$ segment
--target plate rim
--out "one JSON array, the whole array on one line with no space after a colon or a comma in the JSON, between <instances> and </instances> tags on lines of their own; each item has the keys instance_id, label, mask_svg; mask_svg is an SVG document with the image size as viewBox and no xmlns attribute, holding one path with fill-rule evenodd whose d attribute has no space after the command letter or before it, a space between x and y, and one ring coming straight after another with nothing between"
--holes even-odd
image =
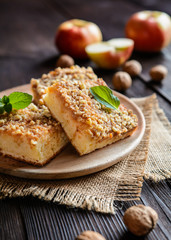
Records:
<instances>
[{"instance_id":1,"label":"plate rim","mask_svg":"<svg viewBox=\"0 0 171 240\"><path fill-rule=\"evenodd\" d=\"M29 165L29 168L27 168L28 164L26 162L26 168L16 168L18 169L2 168L1 164L0 166L0 173L2 173L22 178L31 179L51 180L54 179L70 179L72 178L84 176L104 170L114 165L120 161L135 149L138 145L142 139L144 134L146 125L144 116L140 108L130 99L124 95L118 92L114 91L113 92L120 98L124 99L125 102L128 102L128 104L133 106L133 107L137 112L140 117L139 119L137 120L141 122L141 127L142 129L139 134L137 139L134 141L134 145L132 145L128 147L132 149L131 150L127 151L116 159L112 160L109 161L108 164L103 162L97 166L71 172L64 171L60 173L60 172L47 173L43 172L44 173L39 173L33 170L35 170L40 169L44 167L45 168L48 164L42 167L37 167ZM0 92L0 95L7 94L7 92L11 93L10 92L22 89L22 91L27 88L27 93L30 86L30 91L31 93L31 89L30 84L23 84L25 85L20 85ZM130 138L136 133L132 133L134 134L128 138ZM116 145L119 141L115 143L114 144ZM13 159L8 157L8 159ZM126 139L122 139L124 140L120 140L123 141ZM20 164L19 160L18 163ZM67 173L67 178L66 176Z\"/></svg>"}]
</instances>

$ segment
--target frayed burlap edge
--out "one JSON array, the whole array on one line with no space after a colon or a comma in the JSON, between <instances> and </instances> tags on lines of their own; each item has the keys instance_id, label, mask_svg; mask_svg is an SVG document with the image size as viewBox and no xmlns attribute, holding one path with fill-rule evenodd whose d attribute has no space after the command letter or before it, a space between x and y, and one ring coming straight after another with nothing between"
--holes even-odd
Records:
<instances>
[{"instance_id":1,"label":"frayed burlap edge","mask_svg":"<svg viewBox=\"0 0 171 240\"><path fill-rule=\"evenodd\" d=\"M22 185L20 184L14 186L14 183L9 184L9 183L3 184L5 183L1 183L0 186L1 191L0 195L0 199L5 199L7 196L8 198L23 197L30 196L35 197L42 200L47 201L53 202L58 204L65 205L71 207L75 207L83 209L93 210L97 212L114 214L118 207L115 202L115 200L98 198L94 196L86 196L78 193L70 192L69 190L63 189L51 189L50 187L40 186L39 185L35 186L28 184L27 183Z\"/></svg>"},{"instance_id":2,"label":"frayed burlap edge","mask_svg":"<svg viewBox=\"0 0 171 240\"><path fill-rule=\"evenodd\" d=\"M21 197L32 196L46 201L50 201L55 202L59 204L63 204L72 207L77 207L90 210L94 210L98 212L109 213L114 214L116 209L118 209L118 204L117 206L116 201L123 201L134 200L139 199L143 182L144 168L147 157L149 140L150 133L151 117L152 108L154 100L157 97L154 95L143 99L140 104L144 111L146 122L146 129L145 134L141 143L135 151L140 152L139 156L135 161L133 153L131 154L116 165L115 165L110 168L98 173L94 174L93 182L100 175L104 175L109 172L112 173L113 179L113 185L114 185L112 195L99 196L95 190L92 194L82 194L81 192L73 190L67 189L61 185L55 186L55 181L40 181L20 179L13 177L4 175L0 175L0 199L7 197L11 198L14 197ZM90 175L84 178L92 178ZM79 177L78 179L72 181L79 181ZM73 185L75 182L69 182ZM115 176L116 172L118 177Z\"/></svg>"},{"instance_id":3,"label":"frayed burlap edge","mask_svg":"<svg viewBox=\"0 0 171 240\"><path fill-rule=\"evenodd\" d=\"M157 99L156 94L154 94L148 97L137 99L133 99L133 100L143 111L144 116L146 121L146 129L143 138L141 142L134 151L134 155L138 155L139 153L139 157L136 157L136 161L133 159L127 158L123 160L123 161L127 160L127 164L125 169L123 175L119 181L116 197L116 200L123 201L135 200L139 200L140 198L143 182L143 181L145 166L147 160L149 144L151 129L152 114L152 110L154 105L154 102L158 100ZM131 181L127 182L130 177L131 175Z\"/></svg>"},{"instance_id":4,"label":"frayed burlap edge","mask_svg":"<svg viewBox=\"0 0 171 240\"><path fill-rule=\"evenodd\" d=\"M147 180L151 180L155 182L159 182L159 181L171 178L171 166L170 162L171 158L171 125L164 112L159 106L158 102L156 97L153 108L152 117L156 119L154 120L153 118L152 125L151 134L149 148L149 152L147 162L145 167L144 178ZM154 142L155 138L160 138L160 142L164 145L161 148L159 142L158 144ZM156 121L156 125L154 125L155 120ZM159 123L161 124L159 128ZM157 128L157 133L156 134L156 130ZM158 125L158 130L157 127Z\"/></svg>"}]
</instances>

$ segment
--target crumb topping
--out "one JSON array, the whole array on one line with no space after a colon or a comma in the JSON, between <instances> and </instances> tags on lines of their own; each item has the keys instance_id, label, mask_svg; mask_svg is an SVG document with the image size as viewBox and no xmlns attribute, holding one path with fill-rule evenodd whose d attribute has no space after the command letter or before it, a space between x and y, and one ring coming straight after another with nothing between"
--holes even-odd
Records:
<instances>
[{"instance_id":1,"label":"crumb topping","mask_svg":"<svg viewBox=\"0 0 171 240\"><path fill-rule=\"evenodd\" d=\"M91 67L86 68L84 67L80 67L76 65L74 66L69 67L71 68L61 68L59 67L52 71L47 74L43 74L41 78L39 79L33 79L31 80L32 84L32 88L35 88L39 96L43 96L46 92L46 88L52 85L61 80L61 78L63 78L69 81L69 80L78 81L82 81L87 79L92 80L97 80L97 76L94 73ZM41 104L43 104L43 100L41 98L39 102Z\"/></svg>"},{"instance_id":2,"label":"crumb topping","mask_svg":"<svg viewBox=\"0 0 171 240\"><path fill-rule=\"evenodd\" d=\"M49 87L49 91L55 91L60 95L63 100L65 107L71 110L75 118L79 121L87 125L87 133L94 137L98 139L107 138L111 138L115 135L119 135L127 132L131 130L137 126L137 118L135 114L133 114L131 110L129 110L121 104L119 107L120 113L116 110L110 109L107 108L96 100L94 98L89 89L91 87L101 85L107 85L102 79L97 79L93 81L88 80L81 81L78 79L71 81L69 81L63 77L62 79L50 88Z\"/></svg>"},{"instance_id":3,"label":"crumb topping","mask_svg":"<svg viewBox=\"0 0 171 240\"><path fill-rule=\"evenodd\" d=\"M56 129L61 125L54 119L53 119L49 111L46 106L42 105L41 107L38 107L32 103L27 107L28 108L18 110L14 110L9 114L5 113L0 115L0 132L5 132L14 135L21 136L25 136L29 140L32 145L36 145L37 144L37 140L42 136L43 133L44 137L48 132L52 131L56 131Z\"/></svg>"}]
</instances>

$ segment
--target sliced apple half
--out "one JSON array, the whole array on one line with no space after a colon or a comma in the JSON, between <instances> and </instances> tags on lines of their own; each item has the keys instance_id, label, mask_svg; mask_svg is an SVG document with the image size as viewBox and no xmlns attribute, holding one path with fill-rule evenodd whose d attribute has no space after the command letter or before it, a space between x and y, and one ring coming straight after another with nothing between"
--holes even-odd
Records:
<instances>
[{"instance_id":1,"label":"sliced apple half","mask_svg":"<svg viewBox=\"0 0 171 240\"><path fill-rule=\"evenodd\" d=\"M133 46L134 44L133 40L128 38L115 38L117 39L112 39L108 41L109 44L115 47L116 50L121 51L125 50Z\"/></svg>"},{"instance_id":2,"label":"sliced apple half","mask_svg":"<svg viewBox=\"0 0 171 240\"><path fill-rule=\"evenodd\" d=\"M87 46L85 50L86 50L86 52L92 61L94 62L100 67L104 68L108 68L108 67L110 60L111 59L107 59L116 52L115 47L114 47L107 43L109 42L100 42L102 43L98 43L92 44Z\"/></svg>"},{"instance_id":3,"label":"sliced apple half","mask_svg":"<svg viewBox=\"0 0 171 240\"><path fill-rule=\"evenodd\" d=\"M99 67L103 68L110 69L116 68L123 64L126 60L130 57L133 50L134 44L133 40L126 38L119 38L115 39L112 39L106 42L102 42L93 44L87 46L85 50L91 60L96 63Z\"/></svg>"}]
</instances>

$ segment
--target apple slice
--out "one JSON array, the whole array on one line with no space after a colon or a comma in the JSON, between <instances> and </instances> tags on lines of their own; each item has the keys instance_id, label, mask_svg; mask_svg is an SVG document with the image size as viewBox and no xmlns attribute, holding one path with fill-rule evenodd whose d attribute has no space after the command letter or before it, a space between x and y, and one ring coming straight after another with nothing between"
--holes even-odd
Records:
<instances>
[{"instance_id":1,"label":"apple slice","mask_svg":"<svg viewBox=\"0 0 171 240\"><path fill-rule=\"evenodd\" d=\"M114 54L116 51L114 47L108 44L108 42L100 42L102 43L97 43L88 45L85 49L85 50L87 54L93 62L94 62L99 66L103 68L108 68L108 67L110 60L110 56Z\"/></svg>"},{"instance_id":2,"label":"apple slice","mask_svg":"<svg viewBox=\"0 0 171 240\"><path fill-rule=\"evenodd\" d=\"M88 45L85 50L86 50L86 52L92 61L96 63L99 67L103 68L110 69L116 68L123 64L126 60L130 57L133 50L134 44L133 40L126 38L119 38L117 39L112 39L106 42L102 42Z\"/></svg>"},{"instance_id":3,"label":"apple slice","mask_svg":"<svg viewBox=\"0 0 171 240\"><path fill-rule=\"evenodd\" d=\"M112 39L108 41L109 44L115 47L116 50L121 51L125 50L133 46L134 44L133 40L128 38L115 38L117 39Z\"/></svg>"}]
</instances>

